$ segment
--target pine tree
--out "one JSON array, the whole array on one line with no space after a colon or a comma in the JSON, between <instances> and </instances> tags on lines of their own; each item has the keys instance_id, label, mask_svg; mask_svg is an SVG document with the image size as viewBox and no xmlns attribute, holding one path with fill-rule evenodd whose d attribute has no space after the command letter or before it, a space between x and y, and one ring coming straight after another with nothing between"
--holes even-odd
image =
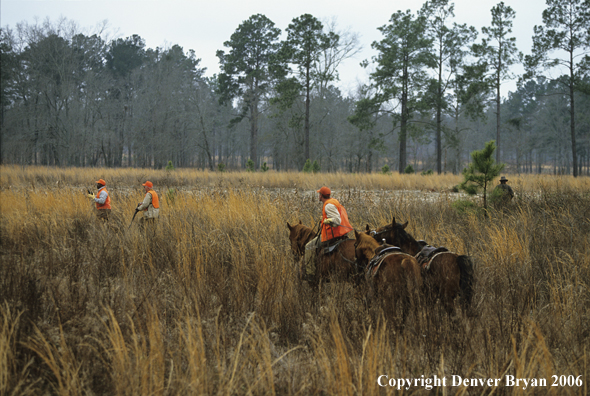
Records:
<instances>
[{"instance_id":1,"label":"pine tree","mask_svg":"<svg viewBox=\"0 0 590 396\"><path fill-rule=\"evenodd\" d=\"M216 55L219 59L221 72L218 77L218 90L221 97L220 101L227 104L236 99L240 99L242 108L240 114L232 120L232 125L236 124L245 118L250 120L250 157L257 167L258 161L258 132L262 103L265 93L271 90L274 74L282 68L276 63L279 46L280 29L275 27L274 23L265 16L257 13L241 24L224 46L229 48L229 54L219 50Z\"/></svg>"},{"instance_id":2,"label":"pine tree","mask_svg":"<svg viewBox=\"0 0 590 396\"><path fill-rule=\"evenodd\" d=\"M463 172L464 180L459 187L470 195L475 195L481 187L483 190L483 204L485 213L487 217L487 189L488 185L503 169L506 164L496 164L493 155L496 149L495 142L493 140L486 143L484 149L470 153L473 161L469 165Z\"/></svg>"},{"instance_id":3,"label":"pine tree","mask_svg":"<svg viewBox=\"0 0 590 396\"><path fill-rule=\"evenodd\" d=\"M546 0L547 8L542 12L543 25L534 27L533 45L532 54L525 57L525 64L527 71L524 77L529 78L535 77L538 68L551 69L563 68L568 73L557 80L567 93L569 99L570 129L573 169L573 176L578 177L578 168L576 140L576 116L575 95L576 91L589 93L590 89L584 81L584 76L588 77L590 59L588 53L590 49L590 0Z\"/></svg>"},{"instance_id":4,"label":"pine tree","mask_svg":"<svg viewBox=\"0 0 590 396\"><path fill-rule=\"evenodd\" d=\"M312 165L312 172L314 173L318 173L320 170L320 166L318 161L316 160L315 159Z\"/></svg>"},{"instance_id":5,"label":"pine tree","mask_svg":"<svg viewBox=\"0 0 590 396\"><path fill-rule=\"evenodd\" d=\"M372 116L378 113L392 112L395 127L399 127L399 173L403 172L407 164L407 138L409 131L409 125L416 112L425 110L424 92L428 80L425 68L434 66L434 59L429 50L433 40L426 36L426 17L422 15L414 16L409 10L405 12L399 11L391 16L390 23L379 28L384 37L381 41L373 41L372 48L378 52L374 58L375 70L371 75L371 85L368 89L375 93L359 100L356 104L355 115L349 118L350 122L362 129L369 129L374 123ZM399 105L393 113L390 109L396 101ZM362 63L368 67L368 60Z\"/></svg>"},{"instance_id":6,"label":"pine tree","mask_svg":"<svg viewBox=\"0 0 590 396\"><path fill-rule=\"evenodd\" d=\"M482 32L485 36L480 44L473 44L472 49L475 56L479 58L478 65L473 66L472 70L478 70L481 74L475 84L488 93L495 92L494 97L496 109L496 138L495 142L497 146L496 161L500 163L501 150L503 146L501 139L501 86L504 81L515 78L514 74L510 71L510 67L520 61L522 57L516 46L516 37L511 37L513 24L516 15L514 10L502 1L491 9L492 20L490 27L482 27Z\"/></svg>"}]
</instances>

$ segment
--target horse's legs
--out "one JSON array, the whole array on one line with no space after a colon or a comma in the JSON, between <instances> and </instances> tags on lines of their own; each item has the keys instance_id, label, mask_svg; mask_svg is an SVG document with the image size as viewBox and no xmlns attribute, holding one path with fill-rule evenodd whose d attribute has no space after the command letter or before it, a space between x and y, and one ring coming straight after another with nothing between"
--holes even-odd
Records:
<instances>
[{"instance_id":1,"label":"horse's legs","mask_svg":"<svg viewBox=\"0 0 590 396\"><path fill-rule=\"evenodd\" d=\"M446 296L447 312L449 309L451 310L450 315L455 312L455 305L454 305L456 297L458 297L460 293L460 270L455 260L448 263L447 271L449 272L447 277Z\"/></svg>"},{"instance_id":2,"label":"horse's legs","mask_svg":"<svg viewBox=\"0 0 590 396\"><path fill-rule=\"evenodd\" d=\"M309 285L311 289L312 295L311 294L312 301L312 305L314 305L318 304L319 300L321 297L321 287L320 283L317 279L313 279L315 280L310 281Z\"/></svg>"},{"instance_id":3,"label":"horse's legs","mask_svg":"<svg viewBox=\"0 0 590 396\"><path fill-rule=\"evenodd\" d=\"M454 299L458 290L454 286L452 281L449 277L445 277L443 273L439 273L435 281L438 283L437 292L435 295L435 301L437 296L444 309L450 317L454 313Z\"/></svg>"},{"instance_id":4,"label":"horse's legs","mask_svg":"<svg viewBox=\"0 0 590 396\"><path fill-rule=\"evenodd\" d=\"M450 298L447 296L443 296L442 299L443 306L449 317L454 313L454 299Z\"/></svg>"},{"instance_id":5,"label":"horse's legs","mask_svg":"<svg viewBox=\"0 0 590 396\"><path fill-rule=\"evenodd\" d=\"M392 320L392 324L398 331L402 331L405 325L405 321L407 314L406 304L405 299L401 290L397 289L391 282L387 282L385 278L381 278L382 282L380 286L380 294L382 303L381 306L386 317Z\"/></svg>"},{"instance_id":6,"label":"horse's legs","mask_svg":"<svg viewBox=\"0 0 590 396\"><path fill-rule=\"evenodd\" d=\"M425 277L427 285L426 288L430 304L435 304L438 299L449 317L454 313L454 300L459 292L459 284L460 274L453 255L444 253L434 257L429 264L428 269L425 273Z\"/></svg>"},{"instance_id":7,"label":"horse's legs","mask_svg":"<svg viewBox=\"0 0 590 396\"><path fill-rule=\"evenodd\" d=\"M378 309L383 306L377 300L378 292L376 284L376 279L369 279L367 283L368 283L367 296L366 300L367 302L367 307L369 310L372 321L376 325L379 319L378 315L380 310Z\"/></svg>"}]
</instances>

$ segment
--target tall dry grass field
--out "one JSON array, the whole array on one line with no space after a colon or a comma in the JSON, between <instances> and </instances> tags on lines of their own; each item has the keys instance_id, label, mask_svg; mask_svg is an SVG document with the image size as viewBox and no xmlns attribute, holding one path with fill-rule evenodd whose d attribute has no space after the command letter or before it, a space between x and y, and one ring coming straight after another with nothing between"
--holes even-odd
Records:
<instances>
[{"instance_id":1,"label":"tall dry grass field","mask_svg":"<svg viewBox=\"0 0 590 396\"><path fill-rule=\"evenodd\" d=\"M455 204L471 199L449 191L461 181L460 176L374 175L275 173L217 173L187 170L169 172L138 169L67 169L0 167L0 394L213 395L271 394L288 395L331 394L369 395L394 393L397 388L378 384L391 384L390 379L418 379L400 393L410 394L551 394L588 395L590 336L590 184L589 178L508 176L518 196L509 207L492 209L487 219L469 206ZM321 207L314 190L326 184L347 209L352 224L357 230L389 224L393 216L409 223L407 231L417 238L472 256L476 266L476 290L471 316L459 309L450 317L439 305L418 305L402 325L397 317L383 315L378 304L367 305L365 284L334 283L323 285L319 296L297 279L298 269L289 248L287 221L313 225L321 218ZM155 230L142 230L130 219L143 194L141 183L151 179L161 199L161 216ZM112 198L112 217L106 226L98 221L85 192L99 178L105 179ZM508 378L547 380L546 386L507 386ZM501 378L501 382L452 386L453 375L472 380ZM425 379L446 378L446 385L430 389Z\"/></svg>"}]
</instances>

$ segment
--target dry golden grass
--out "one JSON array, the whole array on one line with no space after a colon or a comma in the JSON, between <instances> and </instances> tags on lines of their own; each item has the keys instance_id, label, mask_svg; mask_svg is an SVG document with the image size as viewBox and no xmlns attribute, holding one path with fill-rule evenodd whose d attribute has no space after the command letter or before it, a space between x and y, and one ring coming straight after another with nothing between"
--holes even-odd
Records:
<instances>
[{"instance_id":1,"label":"dry golden grass","mask_svg":"<svg viewBox=\"0 0 590 396\"><path fill-rule=\"evenodd\" d=\"M548 387L479 387L438 387L439 394L587 394L590 310L590 183L588 178L507 175L518 196L507 209L492 209L487 220L474 211L461 212L452 206L458 195L448 191L462 180L455 175L427 176L276 173L217 173L187 170L169 172L137 169L69 169L0 167L0 394L16 394L207 394L343 394L374 395L392 392L376 383L382 373L396 379L459 375L464 378L502 378L506 375L547 379ZM472 317L459 310L450 318L439 306L418 306L403 326L394 318L381 315L378 304L366 307L366 288L343 284L326 284L317 298L305 283L296 281L297 269L290 252L286 222L302 221L311 226L321 217L315 189L328 184L348 211L353 226L359 230L389 223L393 217L409 223L407 230L416 237L474 257L477 281ZM155 232L143 231L130 222L136 204L143 198L142 181L152 180L161 198L161 216ZM99 178L106 178L113 203L112 217L107 226L98 222L84 193ZM551 387L553 376L582 376L583 386ZM426 387L411 387L406 394L428 394Z\"/></svg>"}]
</instances>

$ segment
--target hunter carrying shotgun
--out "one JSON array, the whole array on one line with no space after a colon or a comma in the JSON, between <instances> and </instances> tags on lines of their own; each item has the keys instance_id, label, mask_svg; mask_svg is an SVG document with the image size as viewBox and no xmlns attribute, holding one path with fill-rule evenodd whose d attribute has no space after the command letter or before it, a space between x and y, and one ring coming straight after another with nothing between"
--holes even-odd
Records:
<instances>
[{"instance_id":1,"label":"hunter carrying shotgun","mask_svg":"<svg viewBox=\"0 0 590 396\"><path fill-rule=\"evenodd\" d=\"M88 194L87 196L95 202L97 211L97 218L104 221L108 221L111 210L111 200L108 192L106 188L106 183L103 179L99 179L96 183L97 193L96 195L92 193L87 189Z\"/></svg>"},{"instance_id":2,"label":"hunter carrying shotgun","mask_svg":"<svg viewBox=\"0 0 590 396\"><path fill-rule=\"evenodd\" d=\"M321 231L320 235L316 237L306 244L304 260L305 258L306 271L310 274L315 272L316 251L320 246L328 244L334 240L344 238L353 228L349 222L347 213L344 207L340 204L338 200L331 198L331 192L330 188L324 186L317 190L319 194L319 200L323 205L322 210Z\"/></svg>"},{"instance_id":3,"label":"hunter carrying shotgun","mask_svg":"<svg viewBox=\"0 0 590 396\"><path fill-rule=\"evenodd\" d=\"M136 209L138 211L143 211L143 215L140 219L140 225L143 226L147 224L154 224L156 219L159 217L159 199L157 193L153 189L153 183L147 180L143 185L146 193L143 201L139 203Z\"/></svg>"}]
</instances>

